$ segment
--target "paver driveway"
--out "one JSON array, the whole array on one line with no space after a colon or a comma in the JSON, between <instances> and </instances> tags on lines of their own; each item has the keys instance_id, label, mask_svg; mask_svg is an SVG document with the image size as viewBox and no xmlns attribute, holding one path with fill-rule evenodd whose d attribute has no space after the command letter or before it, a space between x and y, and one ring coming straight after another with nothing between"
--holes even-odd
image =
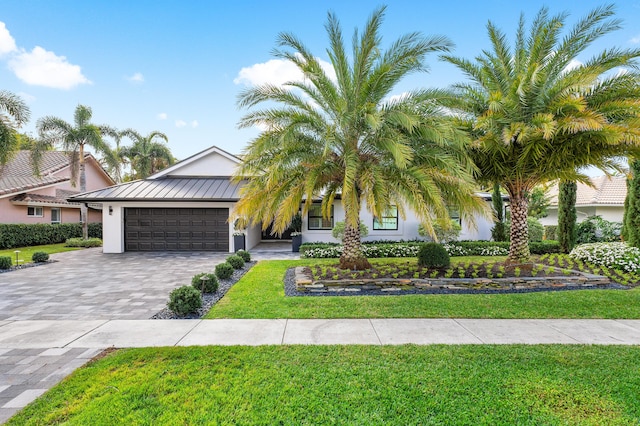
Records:
<instances>
[{"instance_id":1,"label":"paver driveway","mask_svg":"<svg viewBox=\"0 0 640 426\"><path fill-rule=\"evenodd\" d=\"M165 306L171 290L182 285L189 284L192 276L200 272L211 272L218 263L222 262L228 253L195 252L183 253L139 253L103 254L100 247L56 254L50 257L58 262L41 266L0 274L0 320L50 320L61 319L70 320L101 319L148 319Z\"/></svg>"}]
</instances>

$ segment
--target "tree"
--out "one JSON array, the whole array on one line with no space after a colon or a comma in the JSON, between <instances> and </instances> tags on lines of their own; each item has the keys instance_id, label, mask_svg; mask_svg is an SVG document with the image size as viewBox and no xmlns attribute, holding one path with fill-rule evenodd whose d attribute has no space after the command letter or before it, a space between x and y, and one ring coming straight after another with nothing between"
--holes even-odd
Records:
<instances>
[{"instance_id":1,"label":"tree","mask_svg":"<svg viewBox=\"0 0 640 426\"><path fill-rule=\"evenodd\" d=\"M492 201L495 217L494 226L491 231L493 240L496 241L507 241L507 237L505 228L504 215L504 208L502 196L499 184L494 184L492 196Z\"/></svg>"},{"instance_id":2,"label":"tree","mask_svg":"<svg viewBox=\"0 0 640 426\"><path fill-rule=\"evenodd\" d=\"M30 116L30 110L24 101L18 96L8 91L0 90L0 167L4 166L12 157L14 153L18 150L20 141L17 135L16 130L28 121Z\"/></svg>"},{"instance_id":3,"label":"tree","mask_svg":"<svg viewBox=\"0 0 640 426\"><path fill-rule=\"evenodd\" d=\"M175 159L167 146L168 138L165 134L158 131L153 131L147 135L143 136L134 130L128 129L122 132L122 136L130 138L133 142L131 146L123 149L122 155L128 158L131 164L132 170L133 179L143 179L175 163Z\"/></svg>"},{"instance_id":4,"label":"tree","mask_svg":"<svg viewBox=\"0 0 640 426\"><path fill-rule=\"evenodd\" d=\"M74 113L74 123L70 124L59 118L51 116L44 117L38 120L37 127L41 141L40 146L34 151L35 157L39 158L38 153L44 148L52 146L58 146L69 153L71 169L71 182L74 187L78 178L81 193L86 191L85 155L85 146L91 147L96 153L101 154L108 152L110 146L103 140L103 135L117 133L108 126L99 126L91 123L92 111L90 107L78 104ZM83 238L88 239L87 208L86 204L81 203L81 221L83 229Z\"/></svg>"},{"instance_id":5,"label":"tree","mask_svg":"<svg viewBox=\"0 0 640 426\"><path fill-rule=\"evenodd\" d=\"M538 219L546 217L548 214L548 208L550 205L550 199L546 192L546 187L536 186L529 195L528 200L528 216Z\"/></svg>"},{"instance_id":6,"label":"tree","mask_svg":"<svg viewBox=\"0 0 640 426\"><path fill-rule=\"evenodd\" d=\"M398 97L390 97L399 81L408 75L425 69L424 60L428 53L448 50L451 44L445 37L424 37L417 33L408 33L390 44L387 51L382 51L380 29L384 14L384 7L374 11L362 32L354 31L352 53L347 53L338 19L330 12L325 27L329 37L328 55L335 78L297 37L286 33L279 36L276 56L294 65L305 79L289 82L283 86L265 85L246 89L239 95L239 106L250 109L259 104L268 103L268 108L247 113L238 124L242 128L258 126L264 129L243 152L243 161L235 175L236 181L247 180L233 215L267 228L272 221L275 232L284 232L301 205L305 215L314 201L320 199L322 214L329 219L334 201L339 198L345 213L344 249L340 259L341 268L364 269L370 266L361 249L360 210L363 205L378 218L395 206L402 218L410 207L433 234L432 220L448 218L447 206L458 209L466 220L483 209L483 202L472 195L475 187L470 174L471 165L464 153L464 137L434 100L449 93L436 90L415 90Z\"/></svg>"},{"instance_id":7,"label":"tree","mask_svg":"<svg viewBox=\"0 0 640 426\"><path fill-rule=\"evenodd\" d=\"M630 162L631 174L631 178L628 184L627 196L625 202L624 226L625 238L628 244L635 247L640 247L640 160L636 159Z\"/></svg>"},{"instance_id":8,"label":"tree","mask_svg":"<svg viewBox=\"0 0 640 426\"><path fill-rule=\"evenodd\" d=\"M557 235L562 253L569 253L575 245L577 236L576 231L576 223L577 215L575 206L576 202L577 188L576 182L572 181L561 181L559 185L558 206L558 222Z\"/></svg>"},{"instance_id":9,"label":"tree","mask_svg":"<svg viewBox=\"0 0 640 426\"><path fill-rule=\"evenodd\" d=\"M448 56L443 57L462 70L471 81L453 86L457 97L448 104L461 116L461 121L473 139L470 154L479 170L479 181L499 182L509 194L511 217L509 263L527 262L529 258L527 227L528 194L536 186L556 179L588 182L588 177L578 171L581 167L592 165L605 169L618 166L612 158L638 150L640 131L637 124L639 114L637 104L640 92L637 73L615 71L623 65L635 70L640 49L611 48L582 63L576 57L602 36L619 28L621 22L613 18L613 5L595 9L580 20L561 38L567 14L550 16L547 7L540 10L527 33L524 17L520 18L513 49L509 46L506 35L489 21L487 27L492 49L483 51L474 61Z\"/></svg>"},{"instance_id":10,"label":"tree","mask_svg":"<svg viewBox=\"0 0 640 426\"><path fill-rule=\"evenodd\" d=\"M105 150L102 154L101 163L106 170L116 183L122 183L124 180L124 172L128 161L125 154L127 148L121 145L121 139L123 135L123 132L113 131L107 133L115 140L115 147L105 146Z\"/></svg>"}]
</instances>

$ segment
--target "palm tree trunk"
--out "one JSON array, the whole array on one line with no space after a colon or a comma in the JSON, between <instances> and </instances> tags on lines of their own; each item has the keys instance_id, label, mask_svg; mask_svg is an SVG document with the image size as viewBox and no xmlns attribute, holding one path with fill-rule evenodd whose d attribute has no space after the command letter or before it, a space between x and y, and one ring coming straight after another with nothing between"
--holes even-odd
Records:
<instances>
[{"instance_id":1,"label":"palm tree trunk","mask_svg":"<svg viewBox=\"0 0 640 426\"><path fill-rule=\"evenodd\" d=\"M86 192L86 175L85 171L84 150L84 144L79 144L79 172L80 190L82 193ZM80 219L82 226L82 236L84 240L88 239L88 225L87 221L88 209L86 203L81 203L80 212L81 217Z\"/></svg>"},{"instance_id":2,"label":"palm tree trunk","mask_svg":"<svg viewBox=\"0 0 640 426\"><path fill-rule=\"evenodd\" d=\"M345 227L343 241L343 252L340 258L340 269L360 270L364 270L372 267L362 252L359 222L355 228L345 222Z\"/></svg>"},{"instance_id":3,"label":"palm tree trunk","mask_svg":"<svg viewBox=\"0 0 640 426\"><path fill-rule=\"evenodd\" d=\"M529 240L527 219L528 213L528 199L524 190L520 189L516 191L509 191L510 201L511 222L510 231L510 245L509 254L506 263L513 264L529 262L530 253L529 248Z\"/></svg>"}]
</instances>

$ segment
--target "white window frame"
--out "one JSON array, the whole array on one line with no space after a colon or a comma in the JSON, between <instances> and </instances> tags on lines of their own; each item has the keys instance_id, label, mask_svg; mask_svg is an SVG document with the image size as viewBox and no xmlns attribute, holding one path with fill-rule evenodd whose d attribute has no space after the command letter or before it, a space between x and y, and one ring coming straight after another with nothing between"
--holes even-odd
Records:
<instances>
[{"instance_id":1,"label":"white window frame","mask_svg":"<svg viewBox=\"0 0 640 426\"><path fill-rule=\"evenodd\" d=\"M51 208L51 223L54 224L60 224L61 222L61 208ZM57 221L54 221L54 211L55 211L59 212L57 214L58 218Z\"/></svg>"},{"instance_id":2,"label":"white window frame","mask_svg":"<svg viewBox=\"0 0 640 426\"><path fill-rule=\"evenodd\" d=\"M30 217L44 217L44 208L41 206L27 206L27 216Z\"/></svg>"}]
</instances>

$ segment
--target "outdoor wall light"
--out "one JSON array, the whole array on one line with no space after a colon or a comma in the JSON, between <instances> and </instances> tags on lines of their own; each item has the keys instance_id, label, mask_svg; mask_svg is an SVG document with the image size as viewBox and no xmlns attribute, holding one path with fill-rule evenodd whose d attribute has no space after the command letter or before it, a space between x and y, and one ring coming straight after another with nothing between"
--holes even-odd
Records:
<instances>
[{"instance_id":1,"label":"outdoor wall light","mask_svg":"<svg viewBox=\"0 0 640 426\"><path fill-rule=\"evenodd\" d=\"M110 206L108 208L109 215L112 215L113 213L113 208L114 207Z\"/></svg>"}]
</instances>

